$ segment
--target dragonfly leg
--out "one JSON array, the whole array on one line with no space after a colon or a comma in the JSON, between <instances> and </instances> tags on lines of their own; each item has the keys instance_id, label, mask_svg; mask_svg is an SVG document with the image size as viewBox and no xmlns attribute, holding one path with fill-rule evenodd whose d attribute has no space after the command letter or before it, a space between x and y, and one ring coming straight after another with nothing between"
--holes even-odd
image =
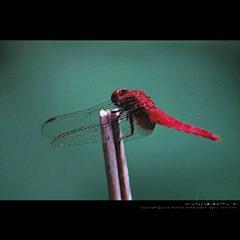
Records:
<instances>
[{"instance_id":1,"label":"dragonfly leg","mask_svg":"<svg viewBox=\"0 0 240 240\"><path fill-rule=\"evenodd\" d=\"M134 133L134 120L133 118L134 114L135 114L141 111L135 102L133 102L131 103L132 107L133 108L129 109L128 108L127 115L124 119L126 121L130 120L130 122L131 132L126 133L122 135L121 139L127 138L132 136ZM124 108L119 111L119 115L111 119L114 121L120 118L123 112L126 111L125 108ZM130 113L133 112L135 113Z\"/></svg>"},{"instance_id":2,"label":"dragonfly leg","mask_svg":"<svg viewBox=\"0 0 240 240\"><path fill-rule=\"evenodd\" d=\"M122 138L120 139L122 139L132 136L134 132L134 128L133 115L128 113L127 116L127 120L129 117L131 129L131 132L123 134Z\"/></svg>"}]
</instances>

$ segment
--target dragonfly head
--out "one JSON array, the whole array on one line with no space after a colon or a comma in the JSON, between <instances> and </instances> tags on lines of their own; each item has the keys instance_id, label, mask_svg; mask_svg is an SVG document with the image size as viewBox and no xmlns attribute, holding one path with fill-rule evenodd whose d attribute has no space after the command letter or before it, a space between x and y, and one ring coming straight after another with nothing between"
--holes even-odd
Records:
<instances>
[{"instance_id":1,"label":"dragonfly head","mask_svg":"<svg viewBox=\"0 0 240 240\"><path fill-rule=\"evenodd\" d=\"M115 106L116 105L117 107L121 107L121 99L120 97L124 95L130 91L125 88L122 88L120 89L115 90L112 94L111 99Z\"/></svg>"}]
</instances>

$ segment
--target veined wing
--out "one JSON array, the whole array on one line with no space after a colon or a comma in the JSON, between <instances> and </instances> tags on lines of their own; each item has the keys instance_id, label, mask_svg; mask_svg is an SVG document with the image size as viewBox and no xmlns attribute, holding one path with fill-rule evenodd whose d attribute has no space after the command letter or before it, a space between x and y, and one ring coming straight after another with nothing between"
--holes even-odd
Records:
<instances>
[{"instance_id":1,"label":"veined wing","mask_svg":"<svg viewBox=\"0 0 240 240\"><path fill-rule=\"evenodd\" d=\"M65 136L69 135L71 132L72 136L78 132L80 130L83 134L85 130L87 135L88 134L90 133L89 127L90 129L90 125L93 131L96 127L96 125L100 126L99 114L100 110L115 109L119 109L113 104L111 100L104 103L95 106L86 110L71 113L58 116L50 119L46 121L43 125L41 129L41 132L44 137L52 138L56 138L61 135L66 134Z\"/></svg>"},{"instance_id":2,"label":"veined wing","mask_svg":"<svg viewBox=\"0 0 240 240\"><path fill-rule=\"evenodd\" d=\"M91 125L90 125L79 128L65 133L57 137L52 141L51 145L55 147L68 146L72 146L77 145L90 143L97 142L102 142L102 138L101 131L100 123L96 123ZM108 128L111 127L111 123L106 123L103 129L106 129L103 131L107 131Z\"/></svg>"},{"instance_id":3,"label":"veined wing","mask_svg":"<svg viewBox=\"0 0 240 240\"><path fill-rule=\"evenodd\" d=\"M102 135L101 132L108 131L110 130L112 121L120 121L120 125L123 136L129 136L122 139L125 141L133 140L141 138L151 134L155 127L155 123L149 119L147 114L143 112L133 115L133 124L134 132L131 136L131 125L129 115L124 111L119 118L111 119L107 120L101 127L99 122L94 124L88 125L62 134L57 137L53 140L51 144L56 147L65 146L71 146L90 143L95 142L95 143L105 141L103 142L110 141L114 141L111 138L107 139L102 139Z\"/></svg>"}]
</instances>

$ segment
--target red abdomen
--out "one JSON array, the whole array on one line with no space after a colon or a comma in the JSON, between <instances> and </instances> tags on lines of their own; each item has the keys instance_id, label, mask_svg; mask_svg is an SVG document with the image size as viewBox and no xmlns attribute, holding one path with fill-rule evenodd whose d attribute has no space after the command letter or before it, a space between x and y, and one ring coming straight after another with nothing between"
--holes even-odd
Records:
<instances>
[{"instance_id":1,"label":"red abdomen","mask_svg":"<svg viewBox=\"0 0 240 240\"><path fill-rule=\"evenodd\" d=\"M161 125L174 128L180 131L184 131L185 132L190 133L215 140L215 141L219 141L221 138L213 133L209 131L181 122L168 115L161 110L156 108L150 108L148 111L149 118L154 122Z\"/></svg>"}]
</instances>

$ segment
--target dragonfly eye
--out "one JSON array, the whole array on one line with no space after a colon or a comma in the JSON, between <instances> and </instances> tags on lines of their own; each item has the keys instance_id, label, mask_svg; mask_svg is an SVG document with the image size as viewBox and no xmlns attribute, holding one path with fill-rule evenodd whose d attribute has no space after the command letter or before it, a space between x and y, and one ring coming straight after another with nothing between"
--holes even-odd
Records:
<instances>
[{"instance_id":1,"label":"dragonfly eye","mask_svg":"<svg viewBox=\"0 0 240 240\"><path fill-rule=\"evenodd\" d=\"M124 95L130 91L125 88L122 88L120 89L115 90L112 94L111 99L114 104L115 105L119 107L121 106L121 99L120 101L119 97Z\"/></svg>"}]
</instances>

